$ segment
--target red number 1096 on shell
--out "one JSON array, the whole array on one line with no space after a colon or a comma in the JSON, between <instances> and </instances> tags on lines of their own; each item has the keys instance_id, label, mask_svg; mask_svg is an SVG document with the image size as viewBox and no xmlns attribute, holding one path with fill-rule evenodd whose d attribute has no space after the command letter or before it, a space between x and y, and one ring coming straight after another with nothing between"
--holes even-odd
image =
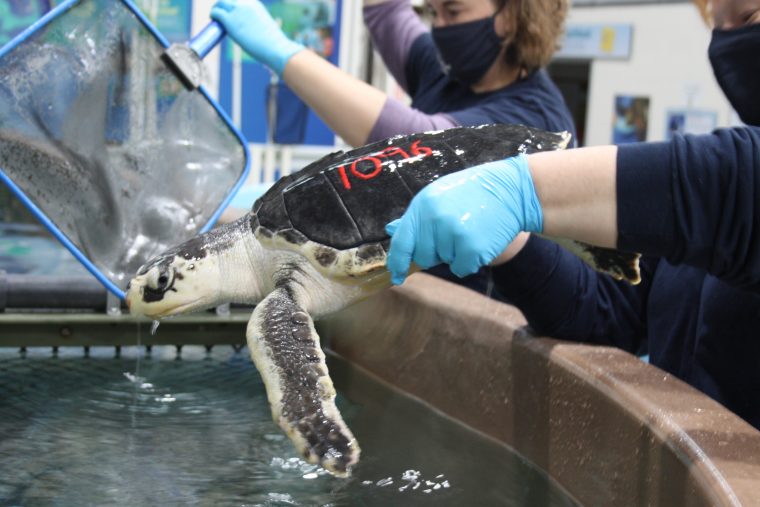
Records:
<instances>
[{"instance_id":1,"label":"red number 1096 on shell","mask_svg":"<svg viewBox=\"0 0 760 507\"><path fill-rule=\"evenodd\" d=\"M428 147L420 146L420 141L416 140L407 150L394 146L386 148L379 152L356 159L352 163L339 166L338 173L342 184L346 190L351 190L352 186L348 174L361 180L370 180L380 174L382 170L383 159L397 158L397 160L406 160L415 157L425 157L432 154L432 150Z\"/></svg>"}]
</instances>

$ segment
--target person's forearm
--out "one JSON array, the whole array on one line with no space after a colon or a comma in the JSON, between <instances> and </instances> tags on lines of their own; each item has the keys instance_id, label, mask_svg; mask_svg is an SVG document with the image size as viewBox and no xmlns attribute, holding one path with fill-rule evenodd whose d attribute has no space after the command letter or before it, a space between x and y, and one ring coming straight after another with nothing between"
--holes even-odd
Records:
<instances>
[{"instance_id":1,"label":"person's forearm","mask_svg":"<svg viewBox=\"0 0 760 507\"><path fill-rule=\"evenodd\" d=\"M303 50L291 57L284 70L283 79L292 90L338 135L352 146L359 146L365 143L382 110L387 97L383 92L360 80L355 78L309 50Z\"/></svg>"},{"instance_id":2,"label":"person's forearm","mask_svg":"<svg viewBox=\"0 0 760 507\"><path fill-rule=\"evenodd\" d=\"M515 238L499 256L491 262L491 266L499 266L511 260L519 253L520 253L530 238L531 237L529 233L521 232Z\"/></svg>"},{"instance_id":3,"label":"person's forearm","mask_svg":"<svg viewBox=\"0 0 760 507\"><path fill-rule=\"evenodd\" d=\"M617 146L602 146L562 151L536 153L528 157L530 169L543 214L543 234L568 238L606 247L616 247L618 234L617 225L616 169Z\"/></svg>"}]
</instances>

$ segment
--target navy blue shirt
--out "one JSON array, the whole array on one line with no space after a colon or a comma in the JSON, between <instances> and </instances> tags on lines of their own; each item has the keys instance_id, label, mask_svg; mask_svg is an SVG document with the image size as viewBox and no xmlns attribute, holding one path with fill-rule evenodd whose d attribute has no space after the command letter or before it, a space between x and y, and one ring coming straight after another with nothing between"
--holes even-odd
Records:
<instances>
[{"instance_id":1,"label":"navy blue shirt","mask_svg":"<svg viewBox=\"0 0 760 507\"><path fill-rule=\"evenodd\" d=\"M505 298L520 308L537 333L569 340L616 346L632 352L648 350L651 363L677 376L717 400L760 430L760 131L748 128L722 130L706 136L679 136L670 143L651 143L621 146L617 157L617 181L619 249L643 252L641 285L633 286L598 273L552 242L533 236L512 261L493 269L496 286Z\"/></svg>"},{"instance_id":2,"label":"navy blue shirt","mask_svg":"<svg viewBox=\"0 0 760 507\"><path fill-rule=\"evenodd\" d=\"M469 87L452 80L443 72L432 36L427 31L414 41L405 67L405 75L409 93L412 98L412 107L427 114L446 113L462 126L473 126L496 123L521 124L555 132L568 131L575 137L574 122L561 94L544 69L536 70L524 78L496 91L475 94Z\"/></svg>"},{"instance_id":3,"label":"navy blue shirt","mask_svg":"<svg viewBox=\"0 0 760 507\"><path fill-rule=\"evenodd\" d=\"M534 71L525 78L493 92L476 94L470 88L452 80L443 72L432 37L429 32L418 37L412 45L405 71L408 91L412 98L412 107L428 114L447 113L461 126L474 126L493 123L520 124L555 132L568 131L573 135L573 146L575 142L575 129L572 117L558 89L543 69ZM430 269L426 272L483 293L488 292L488 276L485 270L463 278L456 277L447 265L441 265Z\"/></svg>"}]
</instances>

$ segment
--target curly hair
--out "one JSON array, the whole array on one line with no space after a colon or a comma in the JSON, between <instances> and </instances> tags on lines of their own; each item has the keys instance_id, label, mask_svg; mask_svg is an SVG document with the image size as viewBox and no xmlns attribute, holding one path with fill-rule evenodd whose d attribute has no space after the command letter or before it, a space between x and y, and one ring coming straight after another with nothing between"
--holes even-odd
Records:
<instances>
[{"instance_id":1,"label":"curly hair","mask_svg":"<svg viewBox=\"0 0 760 507\"><path fill-rule=\"evenodd\" d=\"M569 0L494 0L498 10L509 9L515 28L506 56L509 64L531 71L544 66L548 64L555 51L559 48L559 39L564 30L564 23L569 5Z\"/></svg>"},{"instance_id":2,"label":"curly hair","mask_svg":"<svg viewBox=\"0 0 760 507\"><path fill-rule=\"evenodd\" d=\"M693 0L693 2L697 8L701 16L705 22L708 26L712 26L712 12L710 0Z\"/></svg>"}]
</instances>

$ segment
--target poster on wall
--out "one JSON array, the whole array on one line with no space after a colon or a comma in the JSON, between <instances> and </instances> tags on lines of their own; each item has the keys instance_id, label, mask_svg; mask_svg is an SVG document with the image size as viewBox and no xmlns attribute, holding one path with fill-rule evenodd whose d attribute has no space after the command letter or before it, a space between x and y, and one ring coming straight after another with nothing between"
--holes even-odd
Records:
<instances>
[{"instance_id":1,"label":"poster on wall","mask_svg":"<svg viewBox=\"0 0 760 507\"><path fill-rule=\"evenodd\" d=\"M43 14L50 10L51 6L49 0L0 0L0 46L3 46L18 34L38 20Z\"/></svg>"},{"instance_id":2,"label":"poster on wall","mask_svg":"<svg viewBox=\"0 0 760 507\"><path fill-rule=\"evenodd\" d=\"M334 145L334 133L285 84L272 75L268 69L243 53L241 65L242 85L241 109L240 114L242 131L249 141L259 143L271 142L289 144ZM340 24L341 0L278 0L264 2L272 16L276 19L287 36L311 49L337 66L340 40ZM233 44L228 37L223 43L220 73L219 102L232 116L236 116L232 110Z\"/></svg>"},{"instance_id":3,"label":"poster on wall","mask_svg":"<svg viewBox=\"0 0 760 507\"><path fill-rule=\"evenodd\" d=\"M170 42L177 42L186 41L190 39L192 2L185 0L137 0L135 3L150 20ZM51 9L62 2L62 0L0 0L0 46L5 44Z\"/></svg>"},{"instance_id":4,"label":"poster on wall","mask_svg":"<svg viewBox=\"0 0 760 507\"><path fill-rule=\"evenodd\" d=\"M604 25L574 24L567 24L559 49L554 55L554 59L611 59L626 60L630 58L633 33L633 26L624 24Z\"/></svg>"},{"instance_id":5,"label":"poster on wall","mask_svg":"<svg viewBox=\"0 0 760 507\"><path fill-rule=\"evenodd\" d=\"M152 23L156 26L161 33L170 43L186 41L190 39L192 5L192 1L182 0L137 0L135 3Z\"/></svg>"},{"instance_id":6,"label":"poster on wall","mask_svg":"<svg viewBox=\"0 0 760 507\"><path fill-rule=\"evenodd\" d=\"M666 111L666 140L671 140L675 134L693 134L697 135L710 133L716 128L717 122L717 112L713 111L695 110L679 110L675 109Z\"/></svg>"},{"instance_id":7,"label":"poster on wall","mask_svg":"<svg viewBox=\"0 0 760 507\"><path fill-rule=\"evenodd\" d=\"M646 141L648 125L649 101L649 97L620 96L615 96L614 103L614 111L612 133L612 144L622 144Z\"/></svg>"}]
</instances>

